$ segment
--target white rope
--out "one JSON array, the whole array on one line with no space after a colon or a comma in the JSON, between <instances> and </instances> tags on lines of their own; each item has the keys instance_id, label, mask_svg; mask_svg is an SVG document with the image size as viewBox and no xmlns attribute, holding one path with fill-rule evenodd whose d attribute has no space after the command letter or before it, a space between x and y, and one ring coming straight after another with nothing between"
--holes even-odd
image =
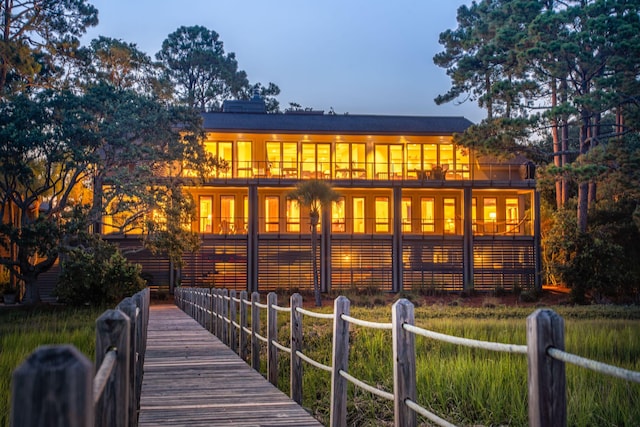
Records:
<instances>
[{"instance_id":1,"label":"white rope","mask_svg":"<svg viewBox=\"0 0 640 427\"><path fill-rule=\"evenodd\" d=\"M243 326L242 329L245 333L250 334L252 333L251 329Z\"/></svg>"},{"instance_id":2,"label":"white rope","mask_svg":"<svg viewBox=\"0 0 640 427\"><path fill-rule=\"evenodd\" d=\"M409 399L406 399L404 403L411 409L415 412L425 417L431 421L443 427L456 427L456 426L441 418L435 414L427 410Z\"/></svg>"},{"instance_id":3,"label":"white rope","mask_svg":"<svg viewBox=\"0 0 640 427\"><path fill-rule=\"evenodd\" d=\"M296 311L303 314L314 318L323 319L334 319L334 314L332 313L319 313L307 310L304 309L300 307L296 307Z\"/></svg>"},{"instance_id":4,"label":"white rope","mask_svg":"<svg viewBox=\"0 0 640 427\"><path fill-rule=\"evenodd\" d=\"M310 358L299 351L296 351L296 355L306 362L319 369L329 372L333 372L333 368L329 366L325 365Z\"/></svg>"},{"instance_id":5,"label":"white rope","mask_svg":"<svg viewBox=\"0 0 640 427\"><path fill-rule=\"evenodd\" d=\"M341 319L353 324L366 327L377 329L383 329L388 330L392 329L392 323L386 323L374 322L358 319L345 314L341 314Z\"/></svg>"},{"instance_id":6,"label":"white rope","mask_svg":"<svg viewBox=\"0 0 640 427\"><path fill-rule=\"evenodd\" d=\"M268 306L267 304L263 304L261 303L257 302L255 303L257 307L265 309L269 307Z\"/></svg>"},{"instance_id":7,"label":"white rope","mask_svg":"<svg viewBox=\"0 0 640 427\"><path fill-rule=\"evenodd\" d=\"M629 370L589 359L551 347L547 350L547 354L555 359L569 363L580 367L625 380L640 383L640 372Z\"/></svg>"},{"instance_id":8,"label":"white rope","mask_svg":"<svg viewBox=\"0 0 640 427\"><path fill-rule=\"evenodd\" d=\"M390 393L371 386L348 374L347 372L340 370L339 372L341 376L356 385L373 394L385 399L393 401L394 397L393 393Z\"/></svg>"},{"instance_id":9,"label":"white rope","mask_svg":"<svg viewBox=\"0 0 640 427\"><path fill-rule=\"evenodd\" d=\"M506 344L475 340L448 335L431 331L408 324L404 324L403 328L408 331L425 337L458 345L500 352L514 353L527 354L527 346L525 345Z\"/></svg>"},{"instance_id":10,"label":"white rope","mask_svg":"<svg viewBox=\"0 0 640 427\"><path fill-rule=\"evenodd\" d=\"M274 340L272 340L271 343L277 348L287 353L291 354L291 349L287 347L286 347Z\"/></svg>"},{"instance_id":11,"label":"white rope","mask_svg":"<svg viewBox=\"0 0 640 427\"><path fill-rule=\"evenodd\" d=\"M281 312L285 312L289 313L291 312L291 308L289 307L283 307L276 305L272 305L271 307L277 311Z\"/></svg>"},{"instance_id":12,"label":"white rope","mask_svg":"<svg viewBox=\"0 0 640 427\"><path fill-rule=\"evenodd\" d=\"M264 337L257 333L255 334L256 338L257 338L261 341L265 343L268 343L268 339Z\"/></svg>"}]
</instances>

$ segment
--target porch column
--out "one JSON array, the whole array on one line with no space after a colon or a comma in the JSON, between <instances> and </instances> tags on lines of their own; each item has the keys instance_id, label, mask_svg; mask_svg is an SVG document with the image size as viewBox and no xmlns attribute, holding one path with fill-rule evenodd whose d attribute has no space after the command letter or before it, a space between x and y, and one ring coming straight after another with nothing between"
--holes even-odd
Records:
<instances>
[{"instance_id":1,"label":"porch column","mask_svg":"<svg viewBox=\"0 0 640 427\"><path fill-rule=\"evenodd\" d=\"M540 193L536 188L533 193L533 205L534 237L533 241L534 247L534 261L535 269L534 286L537 291L542 291L542 270L541 247L541 235L540 212Z\"/></svg>"},{"instance_id":2,"label":"porch column","mask_svg":"<svg viewBox=\"0 0 640 427\"><path fill-rule=\"evenodd\" d=\"M258 291L258 224L259 216L258 191L257 185L253 184L248 186L248 210L247 251L247 290L249 293Z\"/></svg>"},{"instance_id":3,"label":"porch column","mask_svg":"<svg viewBox=\"0 0 640 427\"><path fill-rule=\"evenodd\" d=\"M463 289L467 292L473 290L474 286L474 280L473 273L474 269L473 256L473 250L472 199L472 191L471 187L465 187L463 191L463 275Z\"/></svg>"},{"instance_id":4,"label":"porch column","mask_svg":"<svg viewBox=\"0 0 640 427\"><path fill-rule=\"evenodd\" d=\"M393 186L393 227L392 250L392 292L400 292L403 287L403 257L402 234L402 207L401 203L402 199L402 188L399 186Z\"/></svg>"},{"instance_id":5,"label":"porch column","mask_svg":"<svg viewBox=\"0 0 640 427\"><path fill-rule=\"evenodd\" d=\"M322 224L320 244L320 286L321 292L329 292L331 289L331 214L330 209L322 209Z\"/></svg>"}]
</instances>

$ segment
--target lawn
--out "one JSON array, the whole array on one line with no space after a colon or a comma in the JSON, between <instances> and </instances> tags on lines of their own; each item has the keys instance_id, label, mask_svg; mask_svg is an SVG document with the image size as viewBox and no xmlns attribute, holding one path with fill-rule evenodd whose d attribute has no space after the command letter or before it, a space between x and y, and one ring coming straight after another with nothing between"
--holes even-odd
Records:
<instances>
[{"instance_id":1,"label":"lawn","mask_svg":"<svg viewBox=\"0 0 640 427\"><path fill-rule=\"evenodd\" d=\"M456 424L508 425L527 426L526 358L522 355L511 355L464 348L417 337L418 402ZM32 310L17 308L0 310L0 426L8 426L9 396L11 372L36 348L41 344L70 343L94 360L95 320L105 309L69 309L62 307L45 307ZM555 308L566 320L566 347L568 351L587 357L640 371L640 307L593 306L583 307L560 306ZM568 425L640 425L640 386L568 366ZM468 307L445 304L424 304L416 308L416 323L420 326L448 334L491 341L525 344L525 319L536 307L511 307L493 303L486 307ZM388 391L392 391L391 331L369 330L352 325L349 371L358 378ZM392 425L392 405L349 385L349 424L360 426ZM329 374L305 364L303 405L324 423L328 423L330 380ZM304 353L323 363L330 364L331 326L330 322L304 317ZM363 307L352 306L352 316L387 323L390 318L390 306ZM280 388L288 393L288 356L280 351ZM282 326L279 337L288 337L287 315L282 313L278 315ZM321 310L331 312L328 304Z\"/></svg>"},{"instance_id":2,"label":"lawn","mask_svg":"<svg viewBox=\"0 0 640 427\"><path fill-rule=\"evenodd\" d=\"M74 345L90 359L94 361L95 341L95 321L106 308L67 308L58 306L54 307L44 306L32 309L28 309L21 307L15 307L0 309L0 426L9 426L11 373L18 366L40 345L69 343Z\"/></svg>"}]
</instances>

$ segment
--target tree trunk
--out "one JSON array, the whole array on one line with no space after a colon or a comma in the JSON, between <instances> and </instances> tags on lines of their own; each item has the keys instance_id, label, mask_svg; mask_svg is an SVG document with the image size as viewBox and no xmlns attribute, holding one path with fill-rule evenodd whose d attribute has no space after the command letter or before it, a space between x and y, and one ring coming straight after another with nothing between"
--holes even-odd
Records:
<instances>
[{"instance_id":1,"label":"tree trunk","mask_svg":"<svg viewBox=\"0 0 640 427\"><path fill-rule=\"evenodd\" d=\"M561 144L558 129L559 122L555 115L552 119L552 126L551 126L553 142L553 161L555 166L559 168L562 166L560 154L561 150ZM556 191L556 205L557 209L561 209L563 205L562 192L562 180L557 178L555 183ZM557 86L556 79L552 79L551 90L552 88L551 103L551 107L553 108L557 107Z\"/></svg>"},{"instance_id":2,"label":"tree trunk","mask_svg":"<svg viewBox=\"0 0 640 427\"><path fill-rule=\"evenodd\" d=\"M317 256L317 222L314 224L312 224L312 259L313 279L314 289L315 303L317 307L321 307L322 305L320 286L318 275Z\"/></svg>"},{"instance_id":3,"label":"tree trunk","mask_svg":"<svg viewBox=\"0 0 640 427\"><path fill-rule=\"evenodd\" d=\"M23 299L23 303L27 305L34 305L40 303L41 299L38 285L36 276L32 275L24 276L25 290L25 294Z\"/></svg>"}]
</instances>

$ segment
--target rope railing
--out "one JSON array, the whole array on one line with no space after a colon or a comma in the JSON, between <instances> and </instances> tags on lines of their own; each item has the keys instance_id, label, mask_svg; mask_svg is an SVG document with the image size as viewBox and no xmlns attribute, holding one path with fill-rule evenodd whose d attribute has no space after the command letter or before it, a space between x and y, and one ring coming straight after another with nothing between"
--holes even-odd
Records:
<instances>
[{"instance_id":1,"label":"rope railing","mask_svg":"<svg viewBox=\"0 0 640 427\"><path fill-rule=\"evenodd\" d=\"M105 426L110 425L135 427L138 423L137 415L140 403L140 394L142 386L142 373L145 356L150 294L148 287L132 296L124 299L113 309L107 310L96 320L95 365L83 354L72 345L52 345L39 347L13 372L10 425L32 427L59 423L67 425Z\"/></svg>"},{"instance_id":2,"label":"rope railing","mask_svg":"<svg viewBox=\"0 0 640 427\"><path fill-rule=\"evenodd\" d=\"M548 355L557 360L572 364L592 371L629 381L633 382L640 383L640 372L629 370L589 359L551 347L547 351Z\"/></svg>"},{"instance_id":3,"label":"rope railing","mask_svg":"<svg viewBox=\"0 0 640 427\"><path fill-rule=\"evenodd\" d=\"M101 397L112 373L114 371L116 364L117 351L115 348L109 350L105 356L99 369L94 378L93 385L93 396L94 404L97 404Z\"/></svg>"},{"instance_id":4,"label":"rope railing","mask_svg":"<svg viewBox=\"0 0 640 427\"><path fill-rule=\"evenodd\" d=\"M334 313L322 313L303 309L301 296L297 294L291 296L289 307L278 306L276 293L269 293L266 305L259 302L260 295L254 291L249 302L243 290L240 298L230 297L228 307L211 303L212 318L223 316L235 320L237 302L240 309L240 321L236 324L241 333L239 343L228 338L229 333L210 324L211 330L247 360L249 345L251 349L251 364L256 370L260 369L260 343L267 343L267 376L270 382L277 385L277 350L290 354L290 383L291 398L300 404L302 399L302 362L329 373L331 378L330 426L346 425L347 382L380 397L394 402L395 425L416 426L418 415L438 425L448 427L454 425L416 402L416 364L415 337L420 336L456 345L489 351L526 355L528 366L528 401L529 425L539 427L549 425L566 425L566 393L565 362L624 380L640 383L640 373L578 356L564 351L564 320L551 310L538 309L527 318L527 345L492 342L453 336L418 327L414 323L413 304L402 298L392 305L392 323L370 321L352 317L349 312L350 301L343 296L334 300ZM355 377L348 372L349 344L349 324L367 328L392 331L394 384L393 392L382 390ZM302 352L303 316L333 321L333 340L331 365L327 365L313 359ZM193 307L201 302L208 304L214 300L224 300L217 297L207 298L197 297L198 293L186 290L175 298L184 311L198 315L204 312L203 307ZM290 348L277 341L277 315L280 311L290 314ZM267 309L267 337L260 334L260 309ZM251 308L251 326L248 321L247 308ZM227 321L217 321L218 326L227 325ZM213 289L214 294L227 292Z\"/></svg>"},{"instance_id":5,"label":"rope railing","mask_svg":"<svg viewBox=\"0 0 640 427\"><path fill-rule=\"evenodd\" d=\"M440 341L452 344L498 352L514 353L521 354L527 354L527 346L525 345L506 344L493 342L483 341L448 335L428 330L408 324L405 324L401 326L406 330L415 334Z\"/></svg>"}]
</instances>

